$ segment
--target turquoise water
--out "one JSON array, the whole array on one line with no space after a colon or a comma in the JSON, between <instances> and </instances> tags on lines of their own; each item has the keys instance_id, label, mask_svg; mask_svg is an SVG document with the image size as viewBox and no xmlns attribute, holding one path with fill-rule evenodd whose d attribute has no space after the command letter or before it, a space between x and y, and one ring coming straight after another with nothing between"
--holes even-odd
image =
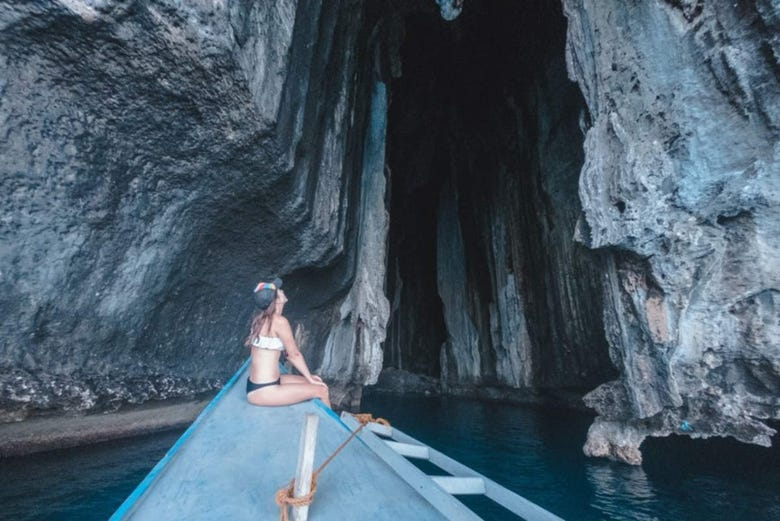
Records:
<instances>
[{"instance_id":1,"label":"turquoise water","mask_svg":"<svg viewBox=\"0 0 780 521\"><path fill-rule=\"evenodd\" d=\"M770 449L744 445L728 439L698 440L675 436L662 439L649 439L643 445L644 464L640 467L584 457L581 450L591 419L589 415L568 410L541 409L455 398L404 398L374 394L363 401L363 410L386 418L403 431L443 452L569 521L612 520L618 521L695 520L763 521L780 520L780 449L776 446ZM465 502L486 519L518 519L507 512L491 507L492 501L477 501L467 498Z\"/></svg>"},{"instance_id":2,"label":"turquoise water","mask_svg":"<svg viewBox=\"0 0 780 521\"><path fill-rule=\"evenodd\" d=\"M760 521L780 520L780 504L776 501L780 485L780 450L742 445L728 440L692 440L681 437L648 440L643 447L645 461L641 468L583 457L581 449L591 416L567 410L539 409L456 398L421 398L374 395L364 399L363 410L386 418L402 430L466 464L569 521L612 520L699 520ZM183 432L178 431L19 458L0 460L0 520L106 520ZM467 497L462 500L487 520L518 519L478 497Z\"/></svg>"},{"instance_id":3,"label":"turquoise water","mask_svg":"<svg viewBox=\"0 0 780 521\"><path fill-rule=\"evenodd\" d=\"M75 449L58 450L19 458L0 459L0 520L17 521L105 521L116 509L183 433L182 429L164 433L111 442L102 443Z\"/></svg>"}]
</instances>

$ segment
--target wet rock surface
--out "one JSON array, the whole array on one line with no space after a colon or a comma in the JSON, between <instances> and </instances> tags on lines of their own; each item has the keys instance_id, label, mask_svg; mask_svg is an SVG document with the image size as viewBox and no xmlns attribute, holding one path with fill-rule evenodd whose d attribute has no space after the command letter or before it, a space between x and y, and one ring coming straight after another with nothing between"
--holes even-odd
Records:
<instances>
[{"instance_id":1,"label":"wet rock surface","mask_svg":"<svg viewBox=\"0 0 780 521\"><path fill-rule=\"evenodd\" d=\"M275 274L287 275L290 310L306 355L316 363L332 324L329 310L338 308L353 281L356 240L352 233L361 195L360 177L373 65L372 47L361 30L362 11L358 3L276 2L143 3L144 2L3 2L0 8L0 59L4 73L0 85L2 227L0 231L0 409L11 419L41 410L111 408L115 402L165 398L195 393L220 385L248 354L242 344L252 310L251 289L259 278ZM356 374L367 361L355 361Z\"/></svg>"},{"instance_id":2,"label":"wet rock surface","mask_svg":"<svg viewBox=\"0 0 780 521\"><path fill-rule=\"evenodd\" d=\"M585 399L602 416L591 431L585 451L598 456L611 451L614 457L635 462L636 457L604 448L638 445L646 435L732 436L746 442L768 445L774 431L763 420L780 415L780 316L777 305L780 270L780 143L780 84L778 80L778 10L772 3L661 2L636 4L566 0L564 6L568 21L567 59L569 72L578 82L587 102L591 120L585 141L585 162L579 182L583 211L580 240L590 247L610 251L606 265L604 321L612 359L620 371L620 379L601 386Z\"/></svg>"},{"instance_id":3,"label":"wet rock surface","mask_svg":"<svg viewBox=\"0 0 780 521\"><path fill-rule=\"evenodd\" d=\"M596 385L614 376L602 327L600 257L573 240L580 211L576 185L583 158L580 122L585 107L575 85L568 80L564 62L565 20L558 5L512 5L495 2L469 3L455 22L447 23L434 14L415 12L403 18L404 45L398 49L403 73L390 84L394 97L389 111L388 164L391 175L388 287L392 308L385 353L386 365L439 378L451 391L482 386L520 388Z\"/></svg>"},{"instance_id":4,"label":"wet rock surface","mask_svg":"<svg viewBox=\"0 0 780 521\"><path fill-rule=\"evenodd\" d=\"M162 402L151 401L141 406L128 406L119 411L108 414L72 414L43 417L37 417L24 422L4 423L0 424L0 458L21 456L49 450L66 448L176 429L182 429L193 422L209 402L211 396L184 400L166 400Z\"/></svg>"},{"instance_id":5,"label":"wet rock surface","mask_svg":"<svg viewBox=\"0 0 780 521\"><path fill-rule=\"evenodd\" d=\"M0 330L0 422L65 411L112 411L125 405L190 396L219 387L248 355L242 344L252 310L251 290L260 277L283 275L290 302L287 309L308 364L330 381L334 405L354 407L365 384L527 402L589 386L586 402L598 413L585 448L587 453L638 464L642 439L676 433L695 437L726 436L766 445L775 431L766 420L780 417L780 86L780 15L776 2L618 1L572 0L538 3L419 1L132 2L63 0L58 2L0 2Z\"/></svg>"},{"instance_id":6,"label":"wet rock surface","mask_svg":"<svg viewBox=\"0 0 780 521\"><path fill-rule=\"evenodd\" d=\"M387 368L382 371L379 376L375 385L370 386L366 388L366 392L380 392L402 394L414 394L437 395L441 393L441 388L439 380L431 377L393 368Z\"/></svg>"}]
</instances>

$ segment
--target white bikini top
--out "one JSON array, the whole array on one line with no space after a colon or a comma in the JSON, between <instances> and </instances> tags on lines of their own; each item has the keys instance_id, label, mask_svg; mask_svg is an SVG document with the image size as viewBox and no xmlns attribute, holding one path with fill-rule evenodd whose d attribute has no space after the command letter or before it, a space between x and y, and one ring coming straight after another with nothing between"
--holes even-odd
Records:
<instances>
[{"instance_id":1,"label":"white bikini top","mask_svg":"<svg viewBox=\"0 0 780 521\"><path fill-rule=\"evenodd\" d=\"M252 346L257 348L264 349L283 351L284 350L284 346L281 340L277 337L259 336L254 338L252 342Z\"/></svg>"}]
</instances>

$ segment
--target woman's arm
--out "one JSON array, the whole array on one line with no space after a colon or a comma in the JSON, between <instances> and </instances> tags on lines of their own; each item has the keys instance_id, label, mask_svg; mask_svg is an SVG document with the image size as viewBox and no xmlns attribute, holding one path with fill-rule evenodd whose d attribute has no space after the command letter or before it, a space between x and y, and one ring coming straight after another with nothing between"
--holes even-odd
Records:
<instances>
[{"instance_id":1,"label":"woman's arm","mask_svg":"<svg viewBox=\"0 0 780 521\"><path fill-rule=\"evenodd\" d=\"M312 375L308 367L302 354L298 348L289 322L285 317L280 316L274 319L274 333L281 339L286 351L288 360L300 373L305 379L311 383L324 385L321 379L317 376Z\"/></svg>"}]
</instances>

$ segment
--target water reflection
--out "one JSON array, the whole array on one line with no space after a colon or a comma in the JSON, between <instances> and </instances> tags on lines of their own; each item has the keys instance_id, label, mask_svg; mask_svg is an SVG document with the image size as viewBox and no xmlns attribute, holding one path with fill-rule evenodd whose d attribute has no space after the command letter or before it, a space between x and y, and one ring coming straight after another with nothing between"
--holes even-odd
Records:
<instances>
[{"instance_id":1,"label":"water reflection","mask_svg":"<svg viewBox=\"0 0 780 521\"><path fill-rule=\"evenodd\" d=\"M582 447L592 416L574 411L529 407L456 398L374 396L364 402L364 409L389 419L395 426L493 479L568 521L642 521L665 520L708 521L716 520L743 521L780 520L780 503L775 499L780 488L780 448L768 449L740 444L732 440L692 440L686 437L645 440L642 446L644 464L640 467L584 457ZM502 515L487 513L482 518L503 520Z\"/></svg>"},{"instance_id":2,"label":"water reflection","mask_svg":"<svg viewBox=\"0 0 780 521\"><path fill-rule=\"evenodd\" d=\"M603 514L605 519L616 520L649 521L655 521L659 519L653 512L658 512L657 495L643 469L638 467L614 463L599 463L586 465L586 476L593 489L593 497L591 506ZM630 510L626 509L627 502L631 505Z\"/></svg>"}]
</instances>

